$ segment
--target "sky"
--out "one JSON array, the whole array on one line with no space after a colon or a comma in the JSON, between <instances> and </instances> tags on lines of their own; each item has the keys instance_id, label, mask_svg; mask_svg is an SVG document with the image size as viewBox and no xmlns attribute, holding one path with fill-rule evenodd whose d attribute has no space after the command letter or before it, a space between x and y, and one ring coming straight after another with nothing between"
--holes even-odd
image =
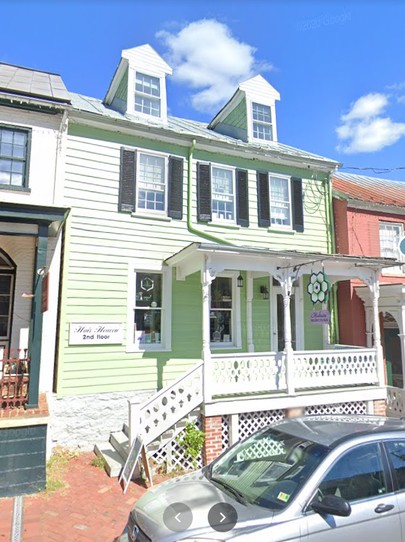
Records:
<instances>
[{"instance_id":1,"label":"sky","mask_svg":"<svg viewBox=\"0 0 405 542\"><path fill-rule=\"evenodd\" d=\"M284 143L343 162L343 171L405 181L405 3L401 0L322 0L203 0L148 0L0 0L1 27L0 38L0 61L61 74L69 91L103 99L119 61L122 50L148 43L171 65L174 71L167 84L169 115L208 122L232 95L240 82L260 73L281 93L281 100L276 104L278 139Z\"/></svg>"}]
</instances>

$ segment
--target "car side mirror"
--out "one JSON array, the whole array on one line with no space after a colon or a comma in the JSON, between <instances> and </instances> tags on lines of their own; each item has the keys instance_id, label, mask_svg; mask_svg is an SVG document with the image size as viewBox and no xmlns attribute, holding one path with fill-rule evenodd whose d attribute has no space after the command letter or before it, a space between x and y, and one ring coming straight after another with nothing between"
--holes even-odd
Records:
<instances>
[{"instance_id":1,"label":"car side mirror","mask_svg":"<svg viewBox=\"0 0 405 542\"><path fill-rule=\"evenodd\" d=\"M321 515L326 515L326 514L344 517L350 516L351 512L351 507L349 502L345 499L341 497L333 495L325 495L321 501L315 501L311 503L311 508L317 513Z\"/></svg>"}]
</instances>

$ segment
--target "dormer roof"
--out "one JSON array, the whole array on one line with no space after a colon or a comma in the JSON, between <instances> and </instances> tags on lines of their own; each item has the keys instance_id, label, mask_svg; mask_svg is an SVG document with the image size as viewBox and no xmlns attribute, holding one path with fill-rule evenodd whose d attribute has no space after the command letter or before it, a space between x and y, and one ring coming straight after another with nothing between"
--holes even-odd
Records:
<instances>
[{"instance_id":1,"label":"dormer roof","mask_svg":"<svg viewBox=\"0 0 405 542\"><path fill-rule=\"evenodd\" d=\"M209 124L209 128L228 135L232 135L246 141L251 140L251 104L256 103L261 105L270 107L272 111L272 122L274 125L274 140L277 140L275 125L275 101L280 99L280 94L262 75L257 75L239 84L238 88L231 98L216 115Z\"/></svg>"}]
</instances>

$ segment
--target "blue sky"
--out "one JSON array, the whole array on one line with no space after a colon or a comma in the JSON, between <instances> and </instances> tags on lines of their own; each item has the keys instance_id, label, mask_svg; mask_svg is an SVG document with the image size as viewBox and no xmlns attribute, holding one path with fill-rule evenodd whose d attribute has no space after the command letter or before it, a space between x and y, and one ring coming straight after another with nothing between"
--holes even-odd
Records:
<instances>
[{"instance_id":1,"label":"blue sky","mask_svg":"<svg viewBox=\"0 0 405 542\"><path fill-rule=\"evenodd\" d=\"M347 167L372 168L361 173L405 181L405 3L400 0L375 1L369 0L340 1L270 0L222 0L197 2L193 0L126 0L38 1L1 0L0 61L60 73L69 90L103 99L119 60L121 50L149 42L174 68L174 74L168 84L168 106L172 115L208 122L226 99L230 98L238 83L260 72L282 95L277 107L278 137L282 142L339 160Z\"/></svg>"}]
</instances>

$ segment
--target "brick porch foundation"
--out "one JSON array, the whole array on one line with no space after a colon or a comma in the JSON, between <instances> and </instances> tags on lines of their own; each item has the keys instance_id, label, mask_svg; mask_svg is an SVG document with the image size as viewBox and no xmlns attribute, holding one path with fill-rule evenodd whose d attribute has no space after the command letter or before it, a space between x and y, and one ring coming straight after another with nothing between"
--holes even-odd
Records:
<instances>
[{"instance_id":1,"label":"brick porch foundation","mask_svg":"<svg viewBox=\"0 0 405 542\"><path fill-rule=\"evenodd\" d=\"M202 429L205 434L205 439L203 449L203 464L206 465L210 463L220 455L222 451L222 416L214 416L212 417L203 417L203 425Z\"/></svg>"}]
</instances>

